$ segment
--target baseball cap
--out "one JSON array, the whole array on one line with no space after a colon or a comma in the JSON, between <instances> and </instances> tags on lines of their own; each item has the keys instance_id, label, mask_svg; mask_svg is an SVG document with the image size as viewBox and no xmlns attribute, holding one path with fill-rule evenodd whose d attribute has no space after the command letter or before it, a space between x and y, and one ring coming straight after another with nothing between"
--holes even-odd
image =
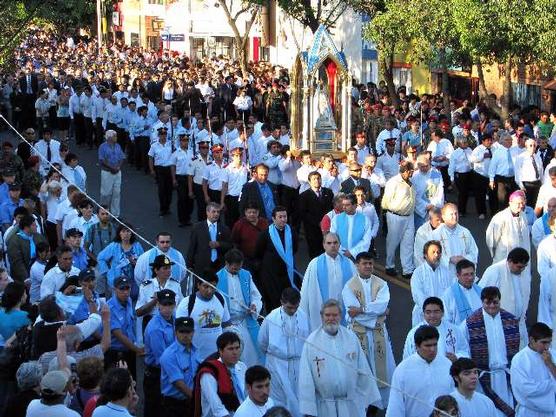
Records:
<instances>
[{"instance_id":1,"label":"baseball cap","mask_svg":"<svg viewBox=\"0 0 556 417\"><path fill-rule=\"evenodd\" d=\"M176 299L175 301L176 294L175 292L169 289L165 289L158 291L156 295L159 303L164 305L165 304L176 304Z\"/></svg>"},{"instance_id":2,"label":"baseball cap","mask_svg":"<svg viewBox=\"0 0 556 417\"><path fill-rule=\"evenodd\" d=\"M85 281L97 279L95 273L93 269L84 269L79 273L78 278L79 281Z\"/></svg>"},{"instance_id":3,"label":"baseball cap","mask_svg":"<svg viewBox=\"0 0 556 417\"><path fill-rule=\"evenodd\" d=\"M131 287L131 279L125 276L120 276L114 280L114 287L120 289L118 288L125 287Z\"/></svg>"},{"instance_id":4,"label":"baseball cap","mask_svg":"<svg viewBox=\"0 0 556 417\"><path fill-rule=\"evenodd\" d=\"M176 330L182 330L180 329L193 331L194 329L194 321L192 318L188 317L179 317L175 319L175 323L174 325Z\"/></svg>"},{"instance_id":5,"label":"baseball cap","mask_svg":"<svg viewBox=\"0 0 556 417\"><path fill-rule=\"evenodd\" d=\"M83 234L79 229L75 228L71 228L66 231L66 237L72 237L77 236L82 237L83 235Z\"/></svg>"},{"instance_id":6,"label":"baseball cap","mask_svg":"<svg viewBox=\"0 0 556 417\"><path fill-rule=\"evenodd\" d=\"M42 379L40 384L41 392L47 395L53 396L56 395L63 395L66 387L69 380L69 376L67 372L58 370L50 371L44 375Z\"/></svg>"},{"instance_id":7,"label":"baseball cap","mask_svg":"<svg viewBox=\"0 0 556 417\"><path fill-rule=\"evenodd\" d=\"M9 191L14 191L21 190L21 184L17 183L13 183L8 186Z\"/></svg>"}]
</instances>

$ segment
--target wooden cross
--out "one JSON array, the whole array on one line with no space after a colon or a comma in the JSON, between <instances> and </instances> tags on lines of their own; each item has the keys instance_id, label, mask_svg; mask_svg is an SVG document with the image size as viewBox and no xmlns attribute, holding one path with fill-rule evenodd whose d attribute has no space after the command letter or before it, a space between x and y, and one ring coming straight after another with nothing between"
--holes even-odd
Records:
<instances>
[{"instance_id":1,"label":"wooden cross","mask_svg":"<svg viewBox=\"0 0 556 417\"><path fill-rule=\"evenodd\" d=\"M320 362L324 361L326 359L322 358L318 358L316 355L314 360L313 360L316 364L317 370L317 374L320 379Z\"/></svg>"}]
</instances>

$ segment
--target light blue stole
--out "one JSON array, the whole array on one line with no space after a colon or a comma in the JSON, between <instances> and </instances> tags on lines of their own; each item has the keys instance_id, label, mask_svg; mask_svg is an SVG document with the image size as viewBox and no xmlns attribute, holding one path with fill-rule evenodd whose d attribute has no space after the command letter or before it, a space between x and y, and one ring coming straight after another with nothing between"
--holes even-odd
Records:
<instances>
[{"instance_id":1,"label":"light blue stole","mask_svg":"<svg viewBox=\"0 0 556 417\"><path fill-rule=\"evenodd\" d=\"M336 216L337 220L336 221L337 227L336 232L340 239L340 243L344 248L348 248L348 215L344 212ZM352 242L359 242L363 238L365 231L365 216L361 213L356 213L352 216L354 216L352 233Z\"/></svg>"},{"instance_id":2,"label":"light blue stole","mask_svg":"<svg viewBox=\"0 0 556 417\"><path fill-rule=\"evenodd\" d=\"M326 254L323 254L318 257L317 262L317 277L323 303L329 300L329 295L328 272L326 261ZM352 276L351 261L344 256L339 254L336 256L340 257L341 268L342 272L342 289Z\"/></svg>"},{"instance_id":3,"label":"light blue stole","mask_svg":"<svg viewBox=\"0 0 556 417\"><path fill-rule=\"evenodd\" d=\"M245 319L246 321L247 328L259 358L259 363L264 364L265 362L265 358L259 348L258 341L258 335L260 327L256 319L253 318L251 314L247 314ZM251 306L250 285L252 278L250 272L244 269L240 269L238 276L244 303L248 308ZM218 278L217 290L227 299L228 305L230 304L228 280L228 273L226 268L222 268L217 274Z\"/></svg>"},{"instance_id":4,"label":"light blue stole","mask_svg":"<svg viewBox=\"0 0 556 417\"><path fill-rule=\"evenodd\" d=\"M286 224L284 231L285 235L285 249L282 243L279 234L275 225L271 224L269 227L269 234L272 242L281 259L285 263L287 268L288 278L292 287L299 290L295 284L294 279L294 265L293 248L292 235L290 226Z\"/></svg>"},{"instance_id":5,"label":"light blue stole","mask_svg":"<svg viewBox=\"0 0 556 417\"><path fill-rule=\"evenodd\" d=\"M551 233L550 227L548 223L549 217L549 213L544 213L542 217L542 221L544 233L546 235L550 235Z\"/></svg>"},{"instance_id":6,"label":"light blue stole","mask_svg":"<svg viewBox=\"0 0 556 417\"><path fill-rule=\"evenodd\" d=\"M175 281L181 282L181 265L178 264L179 258L179 254L177 250L171 247L170 247L166 255L174 263L171 267L172 274L171 276ZM149 259L149 265L154 262L155 257L164 253L157 248L152 248L150 252Z\"/></svg>"},{"instance_id":7,"label":"light blue stole","mask_svg":"<svg viewBox=\"0 0 556 417\"><path fill-rule=\"evenodd\" d=\"M466 297L465 296L458 282L455 282L452 286L452 292L453 292L460 319L467 319L473 312ZM480 297L481 293L481 288L477 284L473 284L472 288Z\"/></svg>"}]
</instances>

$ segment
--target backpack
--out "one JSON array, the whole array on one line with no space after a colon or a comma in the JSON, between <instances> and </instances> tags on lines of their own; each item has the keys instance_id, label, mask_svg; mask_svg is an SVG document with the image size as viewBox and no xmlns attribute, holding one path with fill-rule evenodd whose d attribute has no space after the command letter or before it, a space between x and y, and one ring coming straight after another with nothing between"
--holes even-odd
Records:
<instances>
[{"instance_id":1,"label":"backpack","mask_svg":"<svg viewBox=\"0 0 556 417\"><path fill-rule=\"evenodd\" d=\"M194 292L189 296L188 305L188 315L190 318L196 299L196 292ZM223 308L225 303L223 296L217 290L214 294L221 304Z\"/></svg>"}]
</instances>

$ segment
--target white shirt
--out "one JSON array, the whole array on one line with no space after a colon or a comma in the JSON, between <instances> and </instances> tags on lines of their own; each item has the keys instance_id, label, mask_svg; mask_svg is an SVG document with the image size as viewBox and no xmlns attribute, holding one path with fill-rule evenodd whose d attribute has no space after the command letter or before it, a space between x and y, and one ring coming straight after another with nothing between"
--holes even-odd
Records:
<instances>
[{"instance_id":1,"label":"white shirt","mask_svg":"<svg viewBox=\"0 0 556 417\"><path fill-rule=\"evenodd\" d=\"M457 401L460 415L460 417L497 417L496 409L492 400L482 393L476 392L473 393L471 398L464 397L456 388L450 395Z\"/></svg>"},{"instance_id":2,"label":"white shirt","mask_svg":"<svg viewBox=\"0 0 556 417\"><path fill-rule=\"evenodd\" d=\"M228 411L222 403L217 393L218 387L216 379L212 375L205 373L201 378L200 382L201 386L201 397L202 417L226 417L235 413ZM234 367L238 382L241 390L247 395L245 387L245 378L246 366L240 360ZM249 417L255 417L256 415L250 413Z\"/></svg>"},{"instance_id":3,"label":"white shirt","mask_svg":"<svg viewBox=\"0 0 556 417\"><path fill-rule=\"evenodd\" d=\"M373 204L368 202L364 202L364 206L358 205L356 209L356 212L364 214L368 220L371 227L371 238L374 239L377 235L380 222L375 208Z\"/></svg>"},{"instance_id":4,"label":"white shirt","mask_svg":"<svg viewBox=\"0 0 556 417\"><path fill-rule=\"evenodd\" d=\"M300 194L310 188L310 186L308 182L308 174L317 170L313 165L307 165L303 164L298 168L297 173L297 178L300 184L299 192Z\"/></svg>"},{"instance_id":5,"label":"white shirt","mask_svg":"<svg viewBox=\"0 0 556 417\"><path fill-rule=\"evenodd\" d=\"M154 166L160 166L167 167L172 165L172 143L168 140L163 144L158 141L152 143L148 153L149 157L153 158L153 162Z\"/></svg>"},{"instance_id":6,"label":"white shirt","mask_svg":"<svg viewBox=\"0 0 556 417\"><path fill-rule=\"evenodd\" d=\"M27 409L26 417L80 417L80 414L75 411L70 409L63 404L59 404L50 406L43 404L40 399L35 399L30 402Z\"/></svg>"},{"instance_id":7,"label":"white shirt","mask_svg":"<svg viewBox=\"0 0 556 417\"><path fill-rule=\"evenodd\" d=\"M297 175L299 171L300 163L294 158L288 157L290 158L281 158L278 163L278 166L281 173L282 185L292 188L296 189L301 186Z\"/></svg>"},{"instance_id":8,"label":"white shirt","mask_svg":"<svg viewBox=\"0 0 556 417\"><path fill-rule=\"evenodd\" d=\"M203 181L207 181L209 189L217 191L221 191L222 187L224 169L224 165L222 162L219 166L215 161L207 165L204 170L203 175Z\"/></svg>"},{"instance_id":9,"label":"white shirt","mask_svg":"<svg viewBox=\"0 0 556 417\"><path fill-rule=\"evenodd\" d=\"M171 165L175 166L176 171L176 175L191 175L193 170L192 163L191 155L189 151L178 148L172 153L170 161L171 161Z\"/></svg>"},{"instance_id":10,"label":"white shirt","mask_svg":"<svg viewBox=\"0 0 556 417\"><path fill-rule=\"evenodd\" d=\"M550 181L540 187L536 203L534 208L543 208L544 212L546 212L548 208L548 202L551 198L556 197L556 188L552 186Z\"/></svg>"},{"instance_id":11,"label":"white shirt","mask_svg":"<svg viewBox=\"0 0 556 417\"><path fill-rule=\"evenodd\" d=\"M48 152L48 146L50 146L51 155L50 164L58 163L62 162L59 151L60 147L60 142L54 139L50 139L49 144L43 140L37 142L33 151L33 155L41 155L40 160L40 171L43 176L47 174L51 167L47 160Z\"/></svg>"},{"instance_id":12,"label":"white shirt","mask_svg":"<svg viewBox=\"0 0 556 417\"><path fill-rule=\"evenodd\" d=\"M71 269L67 272L65 272L60 269L58 265L56 265L45 274L41 284L40 291L40 298L41 300L50 295L54 295L62 287L66 280L69 276L79 275L80 270L72 265Z\"/></svg>"},{"instance_id":13,"label":"white shirt","mask_svg":"<svg viewBox=\"0 0 556 417\"><path fill-rule=\"evenodd\" d=\"M208 157L206 161L200 156L196 156L198 157L193 158L191 162L191 174L193 177L193 182L196 184L201 185L203 181L203 175L206 167L211 163L211 159Z\"/></svg>"},{"instance_id":14,"label":"white shirt","mask_svg":"<svg viewBox=\"0 0 556 417\"><path fill-rule=\"evenodd\" d=\"M385 142L387 139L394 138L396 139L396 151L399 151L400 142L401 134L400 129L394 128L391 130L383 129L378 135L376 139L376 150L378 154L385 153L386 149Z\"/></svg>"},{"instance_id":15,"label":"white shirt","mask_svg":"<svg viewBox=\"0 0 556 417\"><path fill-rule=\"evenodd\" d=\"M221 172L221 181L228 184L228 190L227 195L238 197L241 193L242 187L247 181L249 172L246 166L242 164L238 167L236 167L231 164L227 165Z\"/></svg>"},{"instance_id":16,"label":"white shirt","mask_svg":"<svg viewBox=\"0 0 556 417\"><path fill-rule=\"evenodd\" d=\"M379 157L378 157L377 161L376 168L382 171L386 181L395 176L399 173L399 165L401 158L400 154L395 152L392 156L386 152Z\"/></svg>"},{"instance_id":17,"label":"white shirt","mask_svg":"<svg viewBox=\"0 0 556 417\"><path fill-rule=\"evenodd\" d=\"M490 154L486 147L481 144L473 150L469 159L473 164L473 170L484 177L488 177L489 167L494 149L490 149Z\"/></svg>"},{"instance_id":18,"label":"white shirt","mask_svg":"<svg viewBox=\"0 0 556 417\"><path fill-rule=\"evenodd\" d=\"M370 175L366 169L363 169L361 177L369 180L371 186L371 190L373 199L379 198L381 192L381 188L384 188L386 183L386 179L384 174L380 168L375 167Z\"/></svg>"},{"instance_id":19,"label":"white shirt","mask_svg":"<svg viewBox=\"0 0 556 417\"><path fill-rule=\"evenodd\" d=\"M150 302L156 294L158 292L165 289L172 290L176 295L176 305L179 305L183 297L181 287L179 282L171 278L167 280L167 281L163 287L158 279L155 278L142 282L139 290L139 294L137 302L134 308L137 310ZM154 308L149 314L153 314L158 308L158 303Z\"/></svg>"},{"instance_id":20,"label":"white shirt","mask_svg":"<svg viewBox=\"0 0 556 417\"><path fill-rule=\"evenodd\" d=\"M543 172L543 165L539 155L537 154L530 155L528 152L522 152L516 157L514 165L515 165L515 180L519 188L524 188L522 182L524 181L528 182L541 181L541 183L544 179ZM532 161L534 158L537 169L536 172Z\"/></svg>"},{"instance_id":21,"label":"white shirt","mask_svg":"<svg viewBox=\"0 0 556 417\"><path fill-rule=\"evenodd\" d=\"M450 141L446 139L440 139L439 143L432 141L428 144L427 151L431 151L431 162L433 166L438 167L447 167L449 164L449 160L454 150L452 145ZM432 159L439 156L444 156L449 159L441 162L437 162Z\"/></svg>"},{"instance_id":22,"label":"white shirt","mask_svg":"<svg viewBox=\"0 0 556 417\"><path fill-rule=\"evenodd\" d=\"M511 150L512 148L509 149L501 145L493 154L491 162L489 166L489 175L490 181L494 181L494 177L497 175L507 177L515 175L515 169L513 175L510 170L513 169L513 155ZM512 166L509 165L508 160L508 153L510 153L510 159L512 162Z\"/></svg>"},{"instance_id":23,"label":"white shirt","mask_svg":"<svg viewBox=\"0 0 556 417\"><path fill-rule=\"evenodd\" d=\"M449 165L448 172L452 181L453 181L456 173L465 173L470 172L472 167L470 159L472 152L470 148L462 149L464 148L458 148L451 154Z\"/></svg>"}]
</instances>

